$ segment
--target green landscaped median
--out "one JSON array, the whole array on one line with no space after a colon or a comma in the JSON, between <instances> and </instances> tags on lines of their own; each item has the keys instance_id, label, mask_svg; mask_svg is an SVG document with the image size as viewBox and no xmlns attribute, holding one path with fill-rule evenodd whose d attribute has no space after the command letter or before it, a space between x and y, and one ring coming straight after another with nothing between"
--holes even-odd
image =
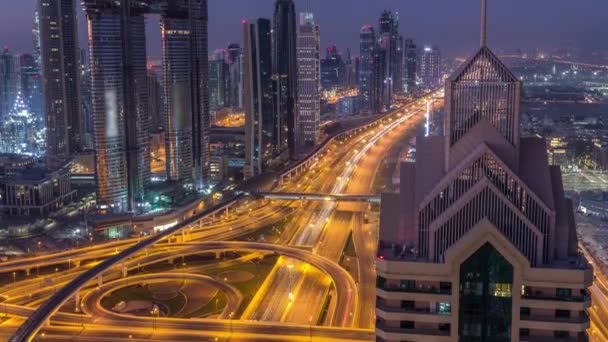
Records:
<instances>
[{"instance_id":1,"label":"green landscaped median","mask_svg":"<svg viewBox=\"0 0 608 342\"><path fill-rule=\"evenodd\" d=\"M240 273L244 274L246 273L254 275L251 278L245 281L239 281L231 282L229 276L226 281L239 290L243 297L242 303L234 317L238 319L258 290L263 282L278 260L278 256L272 256L267 256L260 260L260 259L232 266L210 270L207 274L214 277L220 277L228 272L236 275Z\"/></svg>"},{"instance_id":2,"label":"green landscaped median","mask_svg":"<svg viewBox=\"0 0 608 342\"><path fill-rule=\"evenodd\" d=\"M128 306L130 302L149 302L150 309L154 304L158 304L162 311L169 317L178 312L184 307L186 300L183 294L178 292L171 296L172 298L161 299L157 296L145 285L138 284L125 287L117 290L103 297L100 304L107 310L113 310L119 303L124 302ZM132 312L131 313L137 316L150 316L149 311L141 306ZM167 308L168 312L163 311ZM128 314L130 312L124 312Z\"/></svg>"}]
</instances>

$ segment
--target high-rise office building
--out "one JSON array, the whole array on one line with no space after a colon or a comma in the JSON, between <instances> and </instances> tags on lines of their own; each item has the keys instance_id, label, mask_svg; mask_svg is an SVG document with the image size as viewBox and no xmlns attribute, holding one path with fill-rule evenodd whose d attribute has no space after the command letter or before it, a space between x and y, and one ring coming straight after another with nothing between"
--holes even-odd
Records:
<instances>
[{"instance_id":1,"label":"high-rise office building","mask_svg":"<svg viewBox=\"0 0 608 342\"><path fill-rule=\"evenodd\" d=\"M384 90L383 109L390 107L394 93L399 90L402 76L401 70L402 66L401 50L400 45L402 39L399 34L399 21L398 14L385 10L379 18L378 48L385 50L386 59L383 78Z\"/></svg>"},{"instance_id":2,"label":"high-rise office building","mask_svg":"<svg viewBox=\"0 0 608 342\"><path fill-rule=\"evenodd\" d=\"M338 50L335 44L327 48L325 59L320 61L321 85L323 89L328 90L335 89L346 85L346 70L347 72L346 64Z\"/></svg>"},{"instance_id":3,"label":"high-rise office building","mask_svg":"<svg viewBox=\"0 0 608 342\"><path fill-rule=\"evenodd\" d=\"M40 12L36 6L34 13L34 21L32 27L32 37L34 50L33 55L36 61L38 68L40 69L42 64L41 55L41 48L40 25Z\"/></svg>"},{"instance_id":4,"label":"high-rise office building","mask_svg":"<svg viewBox=\"0 0 608 342\"><path fill-rule=\"evenodd\" d=\"M261 174L267 166L268 162L273 158L277 142L275 138L276 120L273 104L273 83L271 22L267 19L257 19L251 22L244 22L243 67L243 104L245 111L245 133L246 138L245 147L246 151L245 170L245 178L250 178Z\"/></svg>"},{"instance_id":5,"label":"high-rise office building","mask_svg":"<svg viewBox=\"0 0 608 342\"><path fill-rule=\"evenodd\" d=\"M403 55L404 59L403 60L403 90L405 93L410 94L416 90L417 66L417 47L413 39L404 39Z\"/></svg>"},{"instance_id":6,"label":"high-rise office building","mask_svg":"<svg viewBox=\"0 0 608 342\"><path fill-rule=\"evenodd\" d=\"M202 188L203 176L208 165L208 104L207 5L205 0L191 0L182 2L167 0L160 0L148 7L141 7L136 1L112 2L104 0L86 0L85 5L89 26L89 44L90 52L95 141L97 185L97 203L100 208L115 211L138 210L144 202L144 188L150 180L150 163L148 83L146 64L145 13L160 13L166 122L165 127L166 159L168 179L192 184L198 189Z\"/></svg>"},{"instance_id":7,"label":"high-rise office building","mask_svg":"<svg viewBox=\"0 0 608 342\"><path fill-rule=\"evenodd\" d=\"M300 141L305 145L314 145L318 142L320 125L320 90L321 86L320 75L320 31L319 26L315 23L313 13L300 13L300 22L298 34L297 54L298 70L298 121L300 125Z\"/></svg>"},{"instance_id":8,"label":"high-rise office building","mask_svg":"<svg viewBox=\"0 0 608 342\"><path fill-rule=\"evenodd\" d=\"M217 50L214 54L209 62L209 82L210 110L216 111L227 106L229 74L228 65L226 62L225 50Z\"/></svg>"},{"instance_id":9,"label":"high-rise office building","mask_svg":"<svg viewBox=\"0 0 608 342\"><path fill-rule=\"evenodd\" d=\"M227 51L229 75L228 99L230 107L238 109L243 107L243 103L242 62L242 57L243 53L239 44L230 44Z\"/></svg>"},{"instance_id":10,"label":"high-rise office building","mask_svg":"<svg viewBox=\"0 0 608 342\"><path fill-rule=\"evenodd\" d=\"M544 137L520 137L520 117L521 83L485 44L485 15L483 15L481 48L446 83L446 110L444 136L418 137L417 142L416 163L402 163L400 194L383 195L382 201L377 270L376 336L378 341L522 341L555 340L585 341L589 320L585 311L591 305L587 289L593 282L593 271L579 251L572 202L565 198L559 167L548 165Z\"/></svg>"},{"instance_id":11,"label":"high-rise office building","mask_svg":"<svg viewBox=\"0 0 608 342\"><path fill-rule=\"evenodd\" d=\"M385 112L390 104L392 97L390 91L390 85L391 81L387 77L388 73L390 48L387 44L388 40L380 38L376 45L374 53L371 94L371 107L372 113L378 113Z\"/></svg>"},{"instance_id":12,"label":"high-rise office building","mask_svg":"<svg viewBox=\"0 0 608 342\"><path fill-rule=\"evenodd\" d=\"M62 167L69 158L76 152L82 149L83 132L80 108L79 57L77 26L77 20L75 12L75 1L71 0L54 1L50 0L38 0L39 26L41 63L43 79L45 120L47 145L46 152L47 167L51 169Z\"/></svg>"},{"instance_id":13,"label":"high-rise office building","mask_svg":"<svg viewBox=\"0 0 608 342\"><path fill-rule=\"evenodd\" d=\"M0 119L5 118L11 111L17 95L18 85L18 73L17 69L18 65L15 56L9 51L7 47L4 47L2 54L0 56Z\"/></svg>"},{"instance_id":14,"label":"high-rise office building","mask_svg":"<svg viewBox=\"0 0 608 342\"><path fill-rule=\"evenodd\" d=\"M21 54L19 57L19 84L18 88L21 93L21 97L27 106L28 110L34 115L40 118L43 118L43 96L40 69L34 56L29 54Z\"/></svg>"},{"instance_id":15,"label":"high-rise office building","mask_svg":"<svg viewBox=\"0 0 608 342\"><path fill-rule=\"evenodd\" d=\"M94 132L94 147L96 158L97 204L99 209L119 212L128 210L135 211L144 201L144 188L150 181L149 136L148 98L146 68L145 19L142 13L130 10L129 1L105 6L108 2L96 0L85 3L89 29L89 44L91 60L91 83Z\"/></svg>"},{"instance_id":16,"label":"high-rise office building","mask_svg":"<svg viewBox=\"0 0 608 342\"><path fill-rule=\"evenodd\" d=\"M376 38L374 28L370 25L366 25L361 28L360 35L360 56L359 79L359 85L361 108L363 112L374 113L372 93L375 50Z\"/></svg>"},{"instance_id":17,"label":"high-rise office building","mask_svg":"<svg viewBox=\"0 0 608 342\"><path fill-rule=\"evenodd\" d=\"M159 132L163 131L166 123L165 113L163 84L162 79L162 69L158 66L150 66L147 71L149 101L148 101L150 121L150 128L151 132Z\"/></svg>"},{"instance_id":18,"label":"high-rise office building","mask_svg":"<svg viewBox=\"0 0 608 342\"><path fill-rule=\"evenodd\" d=\"M181 3L174 0L169 2L169 10L161 14L161 25L164 84L167 123L165 129L167 169L168 180L192 181L197 189L202 189L204 179L209 171L209 129L210 123L209 110L207 24L208 18L206 0L191 0Z\"/></svg>"},{"instance_id":19,"label":"high-rise office building","mask_svg":"<svg viewBox=\"0 0 608 342\"><path fill-rule=\"evenodd\" d=\"M287 152L290 159L295 158L299 126L296 115L297 89L297 65L296 50L297 34L296 27L297 23L294 0L276 0L275 5L273 24L273 77L275 84L275 114L278 119L278 145L282 153Z\"/></svg>"},{"instance_id":20,"label":"high-rise office building","mask_svg":"<svg viewBox=\"0 0 608 342\"><path fill-rule=\"evenodd\" d=\"M442 72L442 65L441 52L437 47L425 46L419 53L419 60L418 64L419 72L419 76L423 86L429 88L435 87L441 85L443 73Z\"/></svg>"}]
</instances>

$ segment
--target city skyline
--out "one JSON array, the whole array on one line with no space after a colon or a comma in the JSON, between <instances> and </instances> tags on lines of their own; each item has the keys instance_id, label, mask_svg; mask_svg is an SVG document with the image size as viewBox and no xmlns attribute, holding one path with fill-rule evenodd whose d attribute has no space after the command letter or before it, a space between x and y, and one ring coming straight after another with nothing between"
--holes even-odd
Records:
<instances>
[{"instance_id":1,"label":"city skyline","mask_svg":"<svg viewBox=\"0 0 608 342\"><path fill-rule=\"evenodd\" d=\"M461 57L475 50L474 39L477 35L478 1L471 0L457 3L445 0L436 0L412 3L406 3L394 0L378 0L371 5L362 0L353 0L361 6L349 6L348 15L341 15L342 1L326 2L315 0L306 1L298 0L296 4L296 12L305 12L309 2L311 12L318 13L317 21L324 29L322 48L340 42L339 49L344 50L358 51L358 32L362 25L376 23L383 9L399 12L401 24L401 32L406 38L416 37L420 45L433 44L439 45L448 55ZM491 44L494 49L533 48L553 48L571 46L587 49L606 50L608 46L599 38L608 34L608 27L603 24L602 13L608 12L608 3L598 0L588 0L583 7L574 2L555 4L550 0L539 0L531 4L523 0L515 0L510 2L490 1L494 14L489 29L491 33ZM241 20L259 17L271 18L273 0L236 0L235 4L212 0L209 4L209 45L211 50L227 46L231 42L241 42ZM35 0L9 1L0 3L0 13L12 13L11 17L0 23L0 30L5 33L0 44L8 46L13 52L31 52L33 48L31 41L31 30ZM160 29L157 18L149 18L147 26L150 55L160 56ZM80 47L86 47L86 27L82 6L77 4L79 27ZM518 17L518 26L509 25L507 18ZM436 11L437 6L443 8L440 12Z\"/></svg>"}]
</instances>

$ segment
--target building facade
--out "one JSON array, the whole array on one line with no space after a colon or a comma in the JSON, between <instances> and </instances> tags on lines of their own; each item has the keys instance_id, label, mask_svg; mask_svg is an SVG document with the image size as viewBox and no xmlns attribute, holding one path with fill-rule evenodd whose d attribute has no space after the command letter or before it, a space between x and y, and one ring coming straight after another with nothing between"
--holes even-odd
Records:
<instances>
[{"instance_id":1,"label":"building facade","mask_svg":"<svg viewBox=\"0 0 608 342\"><path fill-rule=\"evenodd\" d=\"M360 35L360 56L359 79L359 88L361 100L361 110L368 113L374 113L374 99L372 96L373 78L374 70L375 42L376 40L374 28L370 25L366 25L361 28Z\"/></svg>"},{"instance_id":2,"label":"building facade","mask_svg":"<svg viewBox=\"0 0 608 342\"><path fill-rule=\"evenodd\" d=\"M416 89L417 79L417 47L413 39L404 39L403 56L404 56L403 63L403 91L408 94L414 93Z\"/></svg>"},{"instance_id":3,"label":"building facade","mask_svg":"<svg viewBox=\"0 0 608 342\"><path fill-rule=\"evenodd\" d=\"M427 88L432 88L442 84L442 63L440 50L436 47L425 46L419 53L418 70L419 68L419 76L423 86Z\"/></svg>"},{"instance_id":4,"label":"building facade","mask_svg":"<svg viewBox=\"0 0 608 342\"><path fill-rule=\"evenodd\" d=\"M82 149L83 137L83 128L80 109L79 58L77 23L75 8L76 3L72 0L53 1L49 0L38 0L40 51L42 66L44 97L44 106L47 140L46 155L47 167L51 169L62 167L71 156Z\"/></svg>"},{"instance_id":5,"label":"building facade","mask_svg":"<svg viewBox=\"0 0 608 342\"><path fill-rule=\"evenodd\" d=\"M258 19L244 24L243 91L245 114L245 178L250 178L261 174L275 154L277 141L275 137L275 130L277 126L273 103L273 81L271 45L272 47L271 24L268 19Z\"/></svg>"},{"instance_id":6,"label":"building facade","mask_svg":"<svg viewBox=\"0 0 608 342\"><path fill-rule=\"evenodd\" d=\"M94 118L94 147L96 155L97 199L99 209L119 212L140 210L145 202L145 187L150 181L150 134L149 97L145 29L145 15L151 13L159 14L161 18L161 31L165 127L167 179L186 183L201 190L208 165L208 129L209 125L207 33L207 5L205 0L175 1L158 1L155 6L143 7L135 2L127 1L120 3L103 0L89 0L84 2L89 28L89 44L91 63L91 88Z\"/></svg>"},{"instance_id":7,"label":"building facade","mask_svg":"<svg viewBox=\"0 0 608 342\"><path fill-rule=\"evenodd\" d=\"M300 140L303 145L314 145L318 142L320 133L320 90L321 86L320 77L320 31L319 27L315 22L313 13L300 13L300 22L298 34L297 54L298 70L298 121L300 125Z\"/></svg>"},{"instance_id":8,"label":"building facade","mask_svg":"<svg viewBox=\"0 0 608 342\"><path fill-rule=\"evenodd\" d=\"M585 311L591 303L587 288L593 281L592 269L578 250L572 202L564 197L560 168L548 165L545 140L537 137L520 138L520 115L521 83L487 47L483 38L482 47L446 83L446 112L443 136L417 137L416 163L402 163L401 171L400 194L383 195L377 269L376 335L378 341L531 341L546 340L585 341L590 322Z\"/></svg>"},{"instance_id":9,"label":"building facade","mask_svg":"<svg viewBox=\"0 0 608 342\"><path fill-rule=\"evenodd\" d=\"M286 152L290 159L295 158L299 135L297 131L299 127L297 120L297 89L298 85L297 76L297 58L296 54L297 36L297 23L294 0L276 0L273 21L273 45L272 49L273 57L273 74L275 97L275 114L278 124L277 128L278 144L281 153Z\"/></svg>"}]
</instances>

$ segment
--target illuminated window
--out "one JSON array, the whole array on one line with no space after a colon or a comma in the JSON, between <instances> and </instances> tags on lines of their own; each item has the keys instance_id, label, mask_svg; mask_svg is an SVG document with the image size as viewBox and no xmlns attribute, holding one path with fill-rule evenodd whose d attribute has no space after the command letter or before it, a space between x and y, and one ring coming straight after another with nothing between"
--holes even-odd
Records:
<instances>
[{"instance_id":1,"label":"illuminated window","mask_svg":"<svg viewBox=\"0 0 608 342\"><path fill-rule=\"evenodd\" d=\"M493 283L495 284L490 284L491 288L491 292L493 293L494 297L511 297L512 295L512 285L507 283Z\"/></svg>"}]
</instances>

